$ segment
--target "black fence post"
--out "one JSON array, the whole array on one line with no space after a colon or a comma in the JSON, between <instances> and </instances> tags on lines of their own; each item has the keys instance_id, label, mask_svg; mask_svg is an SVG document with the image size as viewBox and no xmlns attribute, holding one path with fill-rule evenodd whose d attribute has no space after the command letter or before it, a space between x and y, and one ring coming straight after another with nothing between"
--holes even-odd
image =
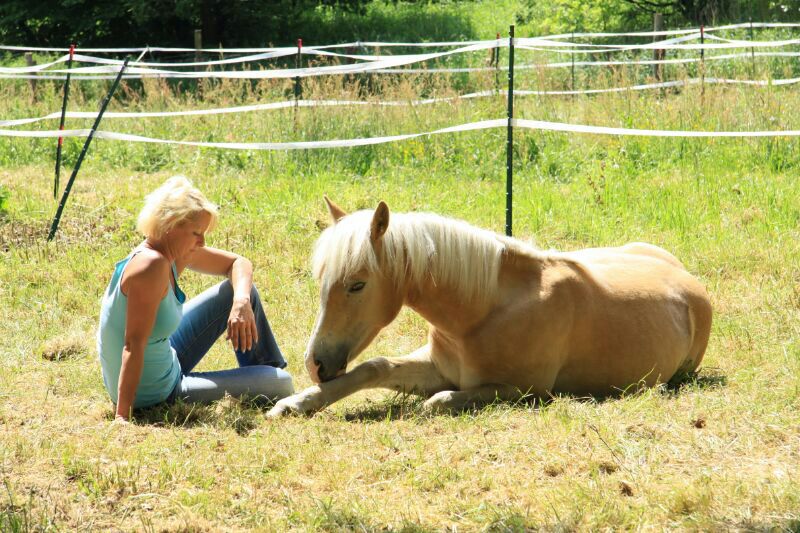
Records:
<instances>
[{"instance_id":1,"label":"black fence post","mask_svg":"<svg viewBox=\"0 0 800 533\"><path fill-rule=\"evenodd\" d=\"M513 211L513 105L514 73L514 24L509 27L509 57L508 80L507 103L507 145L506 172L507 176L506 191L506 236L512 236Z\"/></svg>"},{"instance_id":2,"label":"black fence post","mask_svg":"<svg viewBox=\"0 0 800 533\"><path fill-rule=\"evenodd\" d=\"M69 93L71 74L71 69L75 48L74 42L69 49L69 57L67 65L67 72L65 80L59 128L59 130L64 130L65 121L65 117ZM54 187L53 194L54 199L58 199L58 192L60 185L60 172L62 157L62 153L63 137L59 137L57 147L55 169Z\"/></svg>"},{"instance_id":3,"label":"black fence post","mask_svg":"<svg viewBox=\"0 0 800 533\"><path fill-rule=\"evenodd\" d=\"M297 69L301 68L302 64L302 39L297 39L297 49L295 67ZM302 92L301 81L301 77L297 75L294 79L294 90L295 102L300 98Z\"/></svg>"},{"instance_id":4,"label":"black fence post","mask_svg":"<svg viewBox=\"0 0 800 533\"><path fill-rule=\"evenodd\" d=\"M496 36L497 45L494 49L494 56L493 61L494 59L495 75L495 88L499 93L499 76L500 68L499 64L500 54L500 49L499 45L500 39L500 33L497 31Z\"/></svg>"},{"instance_id":5,"label":"black fence post","mask_svg":"<svg viewBox=\"0 0 800 533\"><path fill-rule=\"evenodd\" d=\"M194 63L200 63L202 59L202 29L195 29L193 33L194 39ZM199 76L196 79L196 85L199 96L202 96L204 88L205 82L203 77ZM195 65L194 70L196 72L200 72L204 69L199 65Z\"/></svg>"},{"instance_id":6,"label":"black fence post","mask_svg":"<svg viewBox=\"0 0 800 533\"><path fill-rule=\"evenodd\" d=\"M293 119L294 128L296 133L297 127L297 114L298 102L302 93L301 80L301 76L296 76L294 79L294 98ZM302 65L302 38L297 38L297 49L295 61L295 69L300 69Z\"/></svg>"},{"instance_id":7,"label":"black fence post","mask_svg":"<svg viewBox=\"0 0 800 533\"><path fill-rule=\"evenodd\" d=\"M755 55L753 46L750 50L751 52L751 79L755 80L756 70ZM752 44L754 38L752 17L750 17L749 22L749 37Z\"/></svg>"},{"instance_id":8,"label":"black fence post","mask_svg":"<svg viewBox=\"0 0 800 533\"><path fill-rule=\"evenodd\" d=\"M703 103L704 91L705 70L705 66L704 57L705 57L704 50L704 25L701 24L700 29L700 42L701 46L700 53L700 64L701 86L701 104Z\"/></svg>"},{"instance_id":9,"label":"black fence post","mask_svg":"<svg viewBox=\"0 0 800 533\"><path fill-rule=\"evenodd\" d=\"M575 88L575 52L574 54L575 49L573 48L570 55L571 59L571 84L570 88L573 93L571 96L574 100L575 94L574 95ZM575 34L574 29L571 35L571 40L574 45L575 43Z\"/></svg>"},{"instance_id":10,"label":"black fence post","mask_svg":"<svg viewBox=\"0 0 800 533\"><path fill-rule=\"evenodd\" d=\"M58 228L61 216L76 177L91 142L107 107L115 91L130 60L129 55L125 60L107 95L102 102L100 109L90 132L79 155L72 173L66 186L55 216L52 223L47 240L52 241Z\"/></svg>"}]
</instances>

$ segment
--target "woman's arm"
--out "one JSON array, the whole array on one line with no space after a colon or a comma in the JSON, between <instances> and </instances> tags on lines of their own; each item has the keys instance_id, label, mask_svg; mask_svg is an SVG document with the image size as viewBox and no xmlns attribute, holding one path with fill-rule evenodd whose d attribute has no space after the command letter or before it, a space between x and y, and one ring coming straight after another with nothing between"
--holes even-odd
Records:
<instances>
[{"instance_id":1,"label":"woman's arm","mask_svg":"<svg viewBox=\"0 0 800 533\"><path fill-rule=\"evenodd\" d=\"M234 291L232 308L228 320L227 339L231 340L234 350L249 351L258 339L257 327L250 300L250 296L253 282L253 265L249 260L242 256L230 252L209 247L202 247L195 250L186 263L186 267L199 272L218 275L223 275L229 278Z\"/></svg>"},{"instance_id":2,"label":"woman's arm","mask_svg":"<svg viewBox=\"0 0 800 533\"><path fill-rule=\"evenodd\" d=\"M143 369L145 347L154 325L159 304L169 286L170 264L163 256L142 252L133 258L126 269L121 288L127 299L126 328L118 386L117 406L115 415L116 419L127 420L130 415Z\"/></svg>"}]
</instances>

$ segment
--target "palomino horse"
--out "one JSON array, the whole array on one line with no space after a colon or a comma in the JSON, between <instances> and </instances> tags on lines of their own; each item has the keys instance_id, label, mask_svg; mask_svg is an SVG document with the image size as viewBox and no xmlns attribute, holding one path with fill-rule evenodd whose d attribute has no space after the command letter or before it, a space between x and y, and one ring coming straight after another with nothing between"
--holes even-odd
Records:
<instances>
[{"instance_id":1,"label":"palomino horse","mask_svg":"<svg viewBox=\"0 0 800 533\"><path fill-rule=\"evenodd\" d=\"M424 407L437 411L450 411L530 395L543 398L553 393L606 396L631 388L669 381L675 374L694 371L702 360L710 335L712 309L705 289L672 254L650 244L634 243L614 248L595 248L566 253L539 250L523 242L433 214L391 214L383 201L375 209L346 214L326 198L335 224L325 230L317 242L312 267L321 287L321 307L306 353L306 367L316 385L278 402L268 414L273 417L291 413L312 413L356 391L367 388L380 387L430 396ZM399 312L405 304L430 322L428 343L411 354L396 358L375 357L347 372L347 366Z\"/></svg>"}]
</instances>

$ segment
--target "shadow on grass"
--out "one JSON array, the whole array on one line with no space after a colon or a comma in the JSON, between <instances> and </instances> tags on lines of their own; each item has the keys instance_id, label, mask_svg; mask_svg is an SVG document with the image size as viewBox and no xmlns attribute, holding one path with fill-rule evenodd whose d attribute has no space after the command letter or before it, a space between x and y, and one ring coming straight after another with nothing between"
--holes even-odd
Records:
<instances>
[{"instance_id":1,"label":"shadow on grass","mask_svg":"<svg viewBox=\"0 0 800 533\"><path fill-rule=\"evenodd\" d=\"M180 401L170 404L162 404L149 408L134 411L134 420L137 425L150 425L158 427L181 427L188 428L200 426L209 426L218 429L232 428L237 434L244 436L261 424L264 411L274 405L272 401L262 398L250 398L238 399L229 396L210 404L193 404Z\"/></svg>"},{"instance_id":2,"label":"shadow on grass","mask_svg":"<svg viewBox=\"0 0 800 533\"><path fill-rule=\"evenodd\" d=\"M208 405L190 404L179 401L173 404L164 404L135 412L134 417L137 424L165 427L184 427L209 426L219 429L230 428L243 437L262 423L264 411L272 406L274 402L261 398L238 399L228 397ZM425 419L433 416L422 409L425 398L412 395L396 393L378 401L369 400L345 411L341 417L348 422L378 422ZM445 413L441 416L458 416L481 413L492 409L533 410L546 407L556 398L566 398L573 401L595 403L618 400L644 392L647 388L633 388L620 394L600 397L560 395L544 399L529 395L513 401L498 400L486 406L468 408L461 412ZM727 385L727 378L719 368L707 367L698 371L674 377L670 382L659 387L665 396L673 397L685 392L719 388Z\"/></svg>"},{"instance_id":3,"label":"shadow on grass","mask_svg":"<svg viewBox=\"0 0 800 533\"><path fill-rule=\"evenodd\" d=\"M702 390L719 388L727 385L727 376L723 374L721 369L716 367L704 367L695 372L683 373L674 376L665 386L665 391L672 395L676 395L688 389L695 390Z\"/></svg>"},{"instance_id":4,"label":"shadow on grass","mask_svg":"<svg viewBox=\"0 0 800 533\"><path fill-rule=\"evenodd\" d=\"M351 422L378 422L416 419L423 415L422 406L425 399L421 397L405 394L397 393L379 401L368 401L364 404L346 410L343 415L344 420Z\"/></svg>"},{"instance_id":5,"label":"shadow on grass","mask_svg":"<svg viewBox=\"0 0 800 533\"><path fill-rule=\"evenodd\" d=\"M371 402L348 409L343 416L345 421L366 422L373 422L414 419L431 416L422 409L425 398L401 394L396 394L381 401ZM459 412L441 414L445 416L460 416L464 414L476 414L487 410L499 408L528 410L546 407L555 399L564 398L579 402L598 403L617 400L643 393L648 389L644 387L634 387L619 394L603 396L578 396L563 394L544 399L529 395L520 399L507 401L498 400L481 407L471 407ZM688 391L715 389L727 385L727 378L718 367L705 367L696 372L686 373L674 377L670 382L660 385L657 389L670 398Z\"/></svg>"}]
</instances>

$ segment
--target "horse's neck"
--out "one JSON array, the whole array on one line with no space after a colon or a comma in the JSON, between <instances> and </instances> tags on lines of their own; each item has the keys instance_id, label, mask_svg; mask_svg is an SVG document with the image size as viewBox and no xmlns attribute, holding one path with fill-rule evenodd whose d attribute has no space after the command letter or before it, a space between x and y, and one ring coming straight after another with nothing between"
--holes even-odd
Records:
<instances>
[{"instance_id":1,"label":"horse's neck","mask_svg":"<svg viewBox=\"0 0 800 533\"><path fill-rule=\"evenodd\" d=\"M442 286L435 283L430 278L419 286L411 288L407 294L405 304L423 317L436 328L454 335L460 335L472 328L484 318L490 310L490 305L486 303L477 304L464 302L462 298L451 288Z\"/></svg>"},{"instance_id":2,"label":"horse's neck","mask_svg":"<svg viewBox=\"0 0 800 533\"><path fill-rule=\"evenodd\" d=\"M541 257L514 249L508 249L501 259L498 284L495 293L479 301L467 301L452 288L435 282L429 275L419 286L407 287L405 304L418 313L436 328L455 336L461 336L472 330L487 318L498 305L505 305L509 299L520 295L524 288L536 283L540 278L543 265Z\"/></svg>"}]
</instances>

